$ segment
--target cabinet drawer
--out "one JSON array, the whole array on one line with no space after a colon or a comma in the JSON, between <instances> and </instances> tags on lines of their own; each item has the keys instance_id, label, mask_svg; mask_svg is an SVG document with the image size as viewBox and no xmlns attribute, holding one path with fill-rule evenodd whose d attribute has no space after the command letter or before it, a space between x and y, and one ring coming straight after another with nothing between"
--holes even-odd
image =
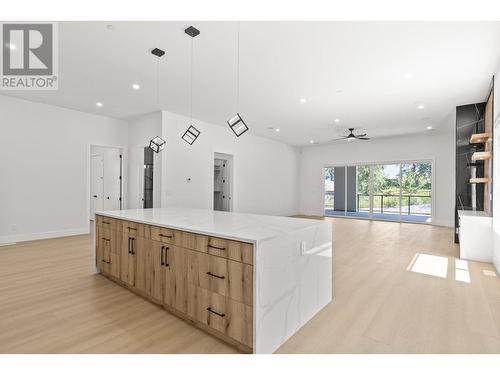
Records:
<instances>
[{"instance_id":1,"label":"cabinet drawer","mask_svg":"<svg viewBox=\"0 0 500 375\"><path fill-rule=\"evenodd\" d=\"M99 215L96 215L96 225L104 229L112 230L116 230L117 228L117 222L119 222L115 219Z\"/></svg>"},{"instance_id":2,"label":"cabinet drawer","mask_svg":"<svg viewBox=\"0 0 500 375\"><path fill-rule=\"evenodd\" d=\"M199 252L187 250L188 262L187 279L190 284L220 294L238 302L251 306L253 305L253 267L246 264Z\"/></svg>"},{"instance_id":3,"label":"cabinet drawer","mask_svg":"<svg viewBox=\"0 0 500 375\"><path fill-rule=\"evenodd\" d=\"M146 225L134 222L128 221L121 221L121 231L124 233L133 235L150 239L150 226L146 226Z\"/></svg>"},{"instance_id":4,"label":"cabinet drawer","mask_svg":"<svg viewBox=\"0 0 500 375\"><path fill-rule=\"evenodd\" d=\"M97 241L101 242L104 246L109 248L110 252L117 254L120 252L120 243L119 243L121 239L116 230L107 229L103 228L99 228L97 235Z\"/></svg>"},{"instance_id":5,"label":"cabinet drawer","mask_svg":"<svg viewBox=\"0 0 500 375\"><path fill-rule=\"evenodd\" d=\"M178 243L180 239L180 234L179 232L172 229L165 228L152 226L150 227L151 235L151 240L174 245Z\"/></svg>"},{"instance_id":6,"label":"cabinet drawer","mask_svg":"<svg viewBox=\"0 0 500 375\"><path fill-rule=\"evenodd\" d=\"M246 305L232 300L219 294L211 292L202 288L189 285L188 290L188 315L199 322L206 325L243 344L249 347L253 347L253 316L252 307Z\"/></svg>"},{"instance_id":7,"label":"cabinet drawer","mask_svg":"<svg viewBox=\"0 0 500 375\"><path fill-rule=\"evenodd\" d=\"M253 263L253 244L235 241L214 237L184 232L182 234L181 246L185 248L191 249L217 256L252 265Z\"/></svg>"}]
</instances>

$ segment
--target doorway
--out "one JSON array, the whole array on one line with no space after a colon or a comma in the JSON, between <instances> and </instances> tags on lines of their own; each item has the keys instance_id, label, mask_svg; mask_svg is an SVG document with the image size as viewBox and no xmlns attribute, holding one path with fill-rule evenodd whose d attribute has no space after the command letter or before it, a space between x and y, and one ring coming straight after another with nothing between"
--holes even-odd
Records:
<instances>
[{"instance_id":1,"label":"doorway","mask_svg":"<svg viewBox=\"0 0 500 375\"><path fill-rule=\"evenodd\" d=\"M97 146L91 146L90 153L90 219L94 219L96 211L105 211L120 210L122 206L122 154L121 150L117 148Z\"/></svg>"},{"instance_id":2,"label":"doorway","mask_svg":"<svg viewBox=\"0 0 500 375\"><path fill-rule=\"evenodd\" d=\"M431 160L419 160L417 161L402 161L387 163L378 163L351 165L331 166L324 166L324 216L338 216L422 223L432 223L432 195L433 177Z\"/></svg>"},{"instance_id":3,"label":"doorway","mask_svg":"<svg viewBox=\"0 0 500 375\"><path fill-rule=\"evenodd\" d=\"M153 208L154 182L154 152L149 146L144 148L144 159L143 198L142 197L143 204L143 208Z\"/></svg>"},{"instance_id":4,"label":"doorway","mask_svg":"<svg viewBox=\"0 0 500 375\"><path fill-rule=\"evenodd\" d=\"M213 185L213 210L218 211L232 211L232 174L233 156L228 154L218 153L214 153Z\"/></svg>"}]
</instances>

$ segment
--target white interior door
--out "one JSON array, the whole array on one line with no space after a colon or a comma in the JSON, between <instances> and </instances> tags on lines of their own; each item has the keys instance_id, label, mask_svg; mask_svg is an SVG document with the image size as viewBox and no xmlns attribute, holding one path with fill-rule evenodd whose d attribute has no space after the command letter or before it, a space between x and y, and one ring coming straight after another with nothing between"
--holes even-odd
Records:
<instances>
[{"instance_id":1,"label":"white interior door","mask_svg":"<svg viewBox=\"0 0 500 375\"><path fill-rule=\"evenodd\" d=\"M91 195L90 199L91 205L91 217L93 218L96 211L103 210L104 206L103 201L104 192L103 194L104 182L104 161L103 154L97 154L91 156Z\"/></svg>"},{"instance_id":2,"label":"white interior door","mask_svg":"<svg viewBox=\"0 0 500 375\"><path fill-rule=\"evenodd\" d=\"M103 174L103 195L104 197L103 202L104 210L120 210L120 181L121 169L120 150L111 148L104 151Z\"/></svg>"}]
</instances>

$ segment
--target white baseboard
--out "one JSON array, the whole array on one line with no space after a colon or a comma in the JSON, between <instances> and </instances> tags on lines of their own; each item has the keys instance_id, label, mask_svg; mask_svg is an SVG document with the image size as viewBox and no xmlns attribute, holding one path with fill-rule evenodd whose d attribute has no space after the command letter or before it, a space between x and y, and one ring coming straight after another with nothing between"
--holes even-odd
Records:
<instances>
[{"instance_id":1,"label":"white baseboard","mask_svg":"<svg viewBox=\"0 0 500 375\"><path fill-rule=\"evenodd\" d=\"M87 234L89 233L89 227L83 228L76 228L59 231L55 231L34 233L19 234L7 236L0 236L0 244L8 244L26 241L30 241L44 239L63 237L76 235Z\"/></svg>"}]
</instances>

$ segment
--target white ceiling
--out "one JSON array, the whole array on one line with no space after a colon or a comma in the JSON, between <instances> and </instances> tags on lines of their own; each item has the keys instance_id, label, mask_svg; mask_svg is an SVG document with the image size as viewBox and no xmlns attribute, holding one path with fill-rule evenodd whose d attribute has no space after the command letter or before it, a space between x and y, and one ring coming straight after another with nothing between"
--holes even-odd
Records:
<instances>
[{"instance_id":1,"label":"white ceiling","mask_svg":"<svg viewBox=\"0 0 500 375\"><path fill-rule=\"evenodd\" d=\"M305 145L312 139L321 143L337 137L345 128L356 127L374 137L425 132L428 124L439 130L454 124L442 122L453 112L455 106L484 100L492 77L500 63L500 22L242 22L240 28L240 112L253 133L297 145ZM194 40L193 117L227 127L225 121L236 112L236 66L237 22L64 22L59 25L60 78L58 91L8 92L4 94L79 110L124 119L160 109L164 109L189 116L190 38L182 31L191 24L202 31ZM168 51L160 63L160 103L157 102L157 61L149 52L154 46ZM133 82L142 86L138 91L132 90ZM99 101L105 105L100 109L94 104ZM278 134L268 127L281 128ZM306 98L306 103L300 104L300 98ZM425 108L420 110L416 107L422 104Z\"/></svg>"}]
</instances>

